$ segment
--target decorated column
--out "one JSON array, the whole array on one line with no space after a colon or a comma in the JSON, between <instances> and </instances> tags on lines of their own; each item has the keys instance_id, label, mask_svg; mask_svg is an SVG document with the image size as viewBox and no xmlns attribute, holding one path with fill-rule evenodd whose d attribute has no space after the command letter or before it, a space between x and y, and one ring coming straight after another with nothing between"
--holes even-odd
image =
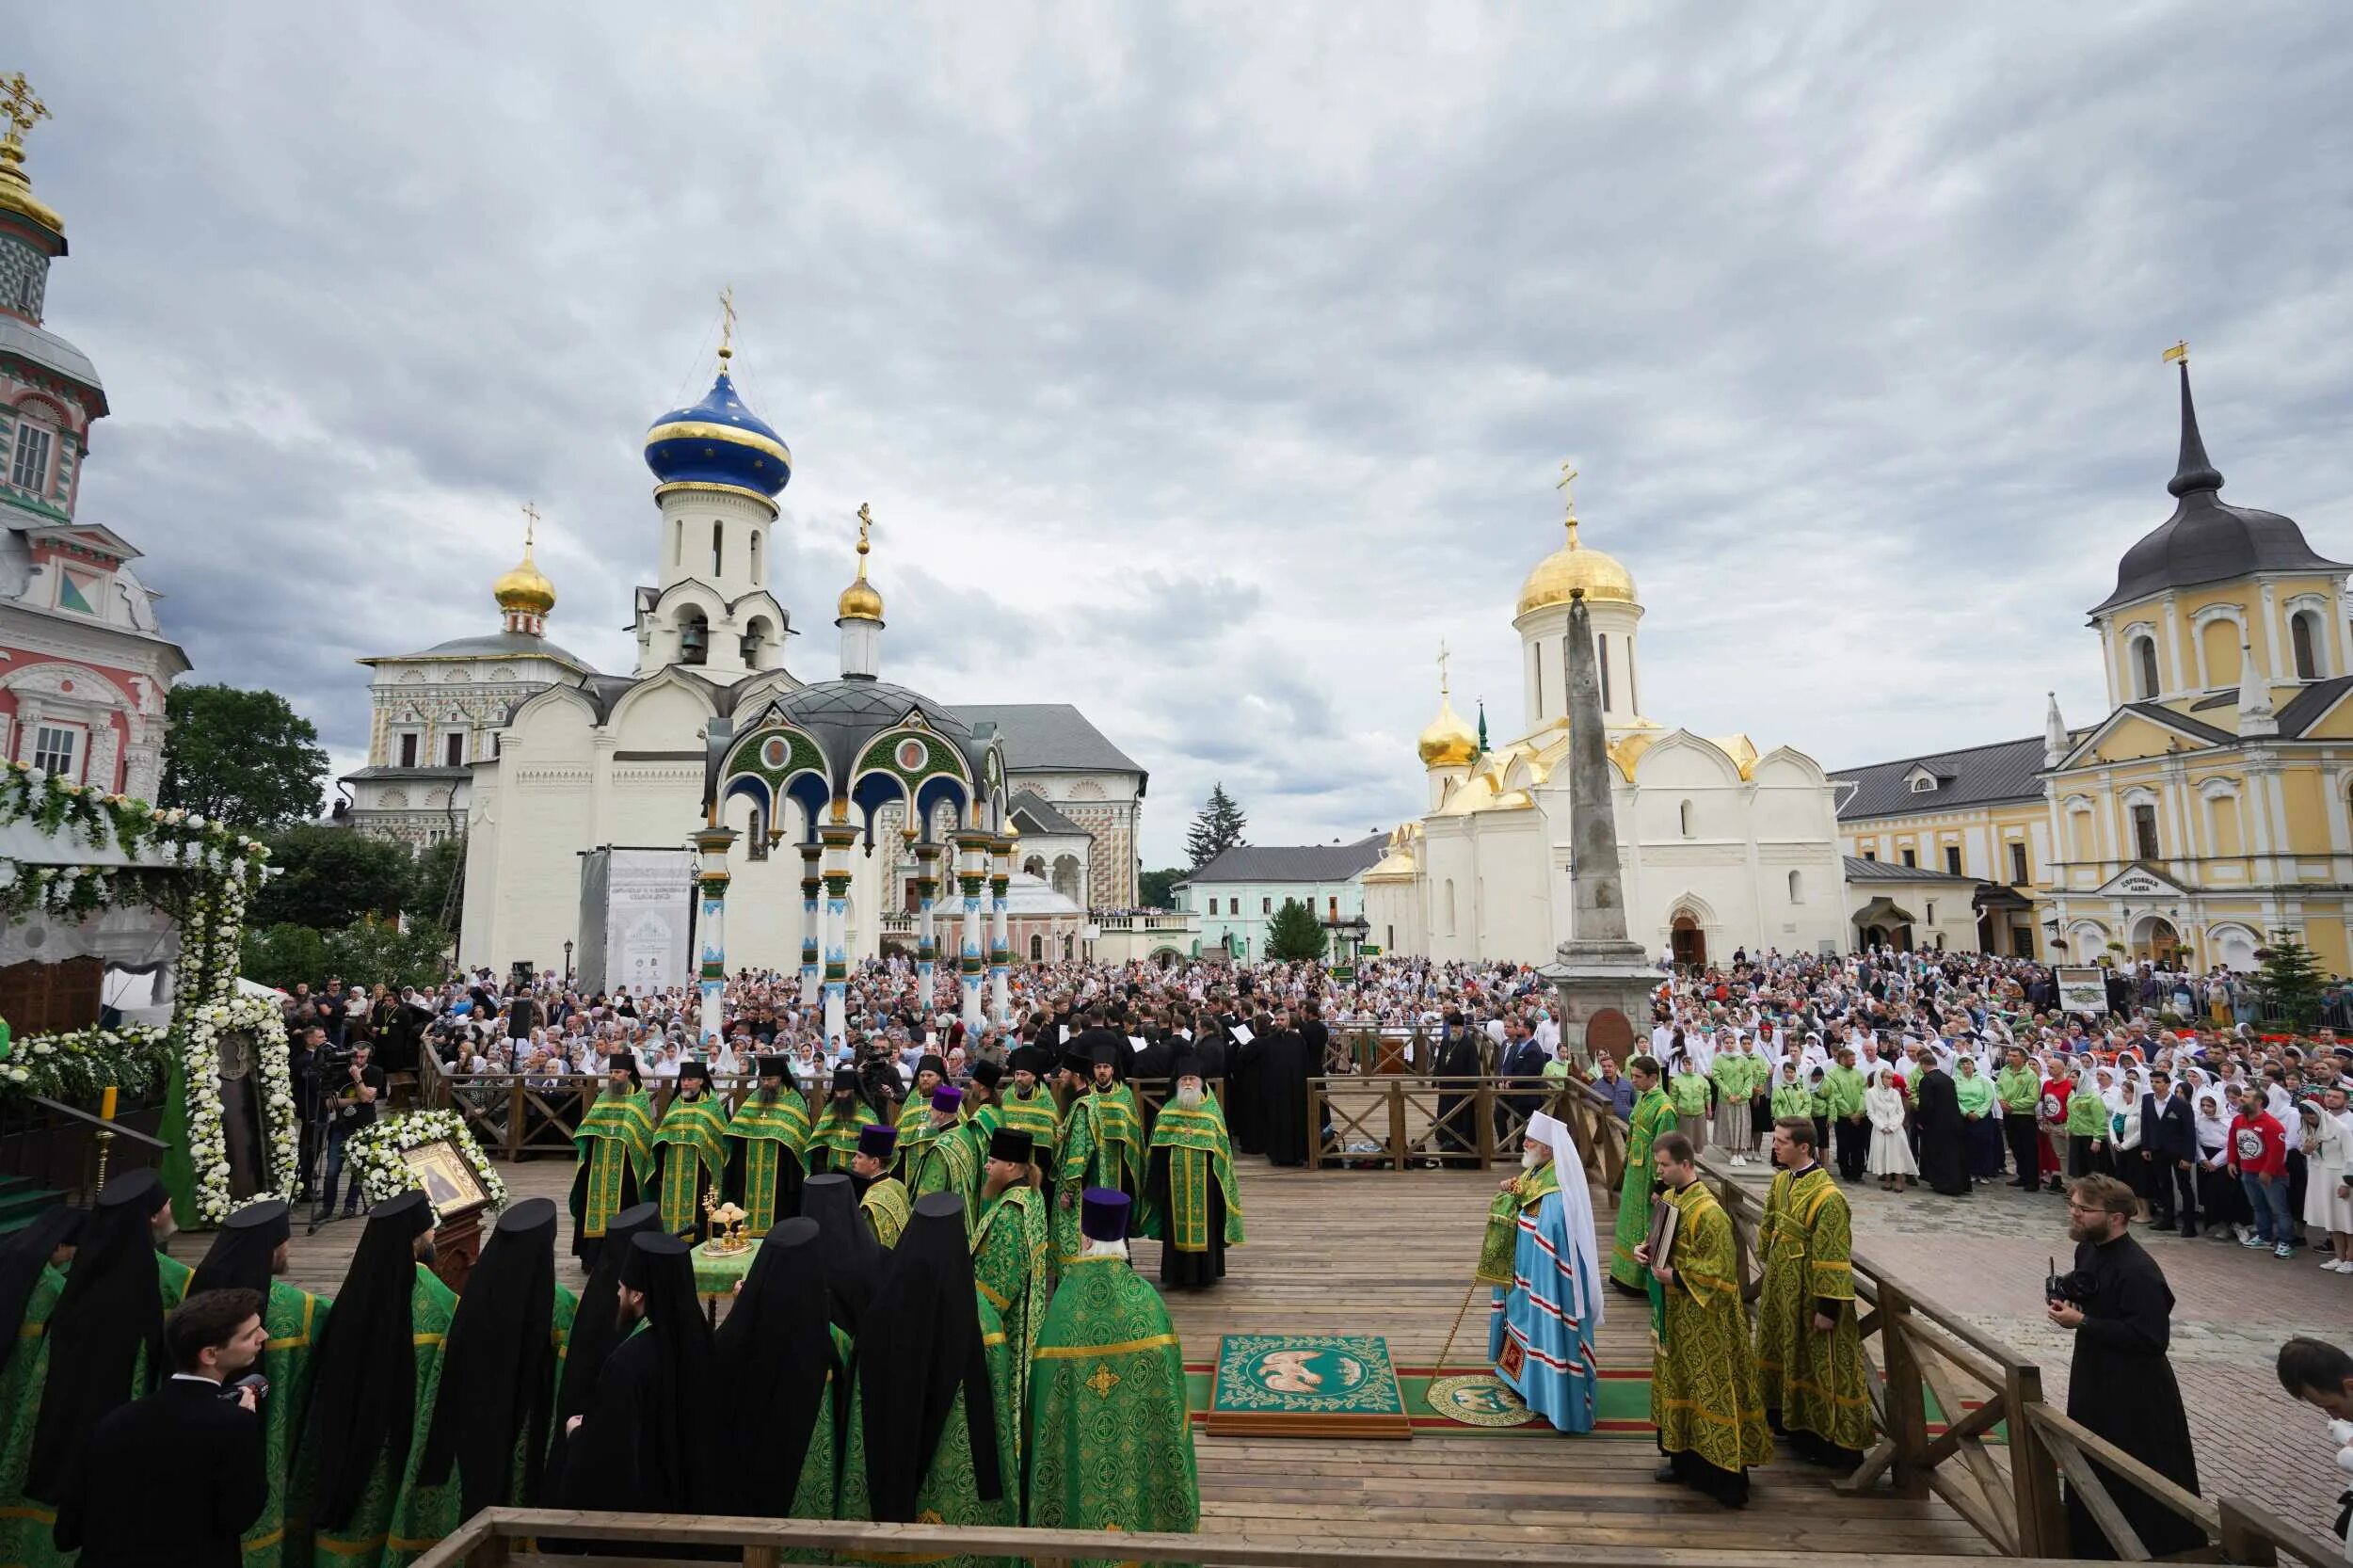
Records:
<instances>
[{"instance_id":1,"label":"decorated column","mask_svg":"<svg viewBox=\"0 0 2353 1568\"><path fill-rule=\"evenodd\" d=\"M985 856L991 835L975 829L964 829L954 835L959 856L959 881L963 903L963 925L960 954L961 1016L968 1032L977 1033L983 1023L982 995L983 955L982 893L986 872Z\"/></svg>"},{"instance_id":2,"label":"decorated column","mask_svg":"<svg viewBox=\"0 0 2353 1568\"><path fill-rule=\"evenodd\" d=\"M820 1000L822 929L820 896L824 886L821 872L822 843L810 842L798 846L804 866L800 884L803 908L799 1000L804 1009L816 1006Z\"/></svg>"},{"instance_id":3,"label":"decorated column","mask_svg":"<svg viewBox=\"0 0 2353 1568\"><path fill-rule=\"evenodd\" d=\"M933 985L937 951L934 905L939 889L938 864L943 846L925 840L913 846L918 867L916 885L919 899L917 964L920 1010L928 1016L934 1005Z\"/></svg>"},{"instance_id":4,"label":"decorated column","mask_svg":"<svg viewBox=\"0 0 2353 1568\"><path fill-rule=\"evenodd\" d=\"M822 829L824 864L824 1026L828 1042L837 1044L846 1037L846 901L852 878L850 853L856 837L856 829L839 820L846 815L846 802L837 799L833 808L837 821Z\"/></svg>"},{"instance_id":5,"label":"decorated column","mask_svg":"<svg viewBox=\"0 0 2353 1568\"><path fill-rule=\"evenodd\" d=\"M1010 962L1008 893L1014 846L1011 835L1017 831L1008 826L1008 837L998 838L991 843L990 897L989 1004L991 1016L1000 1028L1010 1023L1009 969Z\"/></svg>"},{"instance_id":6,"label":"decorated column","mask_svg":"<svg viewBox=\"0 0 2353 1568\"><path fill-rule=\"evenodd\" d=\"M706 1052L716 1053L722 1034L726 968L724 935L725 899L731 879L727 858L737 831L722 824L700 829L692 839L698 856L697 974L699 996L699 1037Z\"/></svg>"}]
</instances>

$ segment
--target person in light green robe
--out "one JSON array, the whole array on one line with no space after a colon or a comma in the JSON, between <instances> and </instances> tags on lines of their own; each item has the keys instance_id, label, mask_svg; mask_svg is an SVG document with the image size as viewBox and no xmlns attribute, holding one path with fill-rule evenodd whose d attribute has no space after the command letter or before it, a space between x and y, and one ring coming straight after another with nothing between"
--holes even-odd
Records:
<instances>
[{"instance_id":1,"label":"person in light green robe","mask_svg":"<svg viewBox=\"0 0 2353 1568\"><path fill-rule=\"evenodd\" d=\"M593 1270L612 1217L637 1203L653 1179L655 1118L650 1098L644 1091L634 1053L623 1052L608 1056L608 1087L582 1119L574 1136L578 1162L568 1206L575 1224L572 1251L584 1269Z\"/></svg>"},{"instance_id":2,"label":"person in light green robe","mask_svg":"<svg viewBox=\"0 0 2353 1568\"><path fill-rule=\"evenodd\" d=\"M898 1173L912 1199L936 1192L951 1192L967 1201L967 1216L972 1216L979 1185L979 1160L961 1122L962 1092L944 1084L935 1089L927 1113L918 1121L901 1121L898 1143Z\"/></svg>"},{"instance_id":3,"label":"person in light green robe","mask_svg":"<svg viewBox=\"0 0 2353 1568\"><path fill-rule=\"evenodd\" d=\"M1134 1192L1142 1190L1140 1128L1134 1120L1125 1085L1081 1089L1073 1099L1063 1123L1062 1143L1055 1162L1054 1204L1048 1217L1056 1264L1077 1256L1083 1245L1079 1224L1079 1195L1087 1187L1101 1187ZM1107 1054L1098 1064L1100 1077L1111 1070Z\"/></svg>"},{"instance_id":4,"label":"person in light green robe","mask_svg":"<svg viewBox=\"0 0 2353 1568\"><path fill-rule=\"evenodd\" d=\"M1695 1149L1680 1133L1661 1135L1654 1151L1657 1170L1679 1218L1667 1259L1654 1261L1646 1241L1638 1255L1651 1272L1655 1348L1650 1416L1666 1461L1659 1479L1681 1481L1732 1508L1745 1505L1748 1494L1746 1468L1769 1463L1772 1453L1740 1286L1732 1223L1698 1175Z\"/></svg>"},{"instance_id":5,"label":"person in light green robe","mask_svg":"<svg viewBox=\"0 0 2353 1568\"><path fill-rule=\"evenodd\" d=\"M335 1306L314 1345L297 1464L308 1464L313 1568L376 1568L414 1560L457 1526L457 1486L421 1487L418 1471L440 1379L441 1352L456 1304L456 1296L431 1272L433 1210L424 1192L411 1190L371 1209Z\"/></svg>"},{"instance_id":6,"label":"person in light green robe","mask_svg":"<svg viewBox=\"0 0 2353 1568\"><path fill-rule=\"evenodd\" d=\"M879 1121L873 1111L858 1096L858 1077L856 1069L844 1066L834 1070L828 1096L811 1130L806 1148L806 1166L808 1176L831 1172L848 1174L858 1144L860 1129Z\"/></svg>"},{"instance_id":7,"label":"person in light green robe","mask_svg":"<svg viewBox=\"0 0 2353 1568\"><path fill-rule=\"evenodd\" d=\"M1012 1402L1016 1410L1025 1408L1029 1357L1048 1303L1049 1244L1046 1197L1038 1186L1032 1160L1034 1142L1027 1132L1004 1127L997 1131L989 1147L981 1197L984 1208L971 1240L977 1287L1001 1318L1009 1340Z\"/></svg>"},{"instance_id":8,"label":"person in light green robe","mask_svg":"<svg viewBox=\"0 0 2353 1568\"><path fill-rule=\"evenodd\" d=\"M1614 1286L1626 1293L1641 1295L1646 1292L1647 1274L1634 1254L1647 1235L1655 1174L1651 1166L1651 1151L1657 1138L1675 1127L1673 1104L1660 1086L1660 1064L1654 1057L1635 1056L1627 1073L1638 1096L1630 1115L1624 1169L1615 1223L1609 1274Z\"/></svg>"},{"instance_id":9,"label":"person in light green robe","mask_svg":"<svg viewBox=\"0 0 2353 1568\"><path fill-rule=\"evenodd\" d=\"M661 1222L664 1231L695 1243L708 1235L707 1200L714 1206L724 1189L728 1161L726 1136L728 1115L724 1102L714 1094L710 1068L700 1062L687 1062L680 1066L676 1093L653 1133Z\"/></svg>"},{"instance_id":10,"label":"person in light green robe","mask_svg":"<svg viewBox=\"0 0 2353 1568\"><path fill-rule=\"evenodd\" d=\"M1081 1224L1088 1244L1079 1258L1066 1261L1033 1352L1026 1452L1028 1475L1025 1518L1030 1527L1107 1532L1192 1532L1199 1526L1199 1490L1180 1345L1160 1295L1129 1265L1123 1241L1131 1205L1124 1193L1095 1188L1082 1195ZM1080 1560L1084 1568L1110 1568L1121 1559Z\"/></svg>"},{"instance_id":11,"label":"person in light green robe","mask_svg":"<svg viewBox=\"0 0 2353 1568\"><path fill-rule=\"evenodd\" d=\"M1778 1169L1769 1192L1759 1231L1764 1274L1756 1309L1756 1367L1768 1422L1786 1434L1801 1459L1850 1471L1861 1464L1872 1431L1851 1266L1851 1220L1847 1199L1819 1160L1811 1115L1793 1115L1776 1120L1772 1151Z\"/></svg>"},{"instance_id":12,"label":"person in light green robe","mask_svg":"<svg viewBox=\"0 0 2353 1568\"><path fill-rule=\"evenodd\" d=\"M1136 1211L1136 1234L1161 1241L1160 1283L1201 1288L1214 1287L1225 1272L1225 1248L1243 1244L1245 1237L1228 1131L1217 1096L1208 1089L1201 1058L1186 1055L1172 1064L1175 1091L1155 1122L1148 1149L1145 1180Z\"/></svg>"},{"instance_id":13,"label":"person in light green robe","mask_svg":"<svg viewBox=\"0 0 2353 1568\"><path fill-rule=\"evenodd\" d=\"M1047 1187L1051 1188L1055 1153L1060 1141L1062 1110L1051 1087L1044 1081L1052 1062L1048 1054L1037 1047L1022 1047L1008 1057L1012 1072L1011 1089L1001 1095L997 1104L1004 1126L1030 1133L1033 1143L1033 1161L1045 1175Z\"/></svg>"},{"instance_id":14,"label":"person in light green robe","mask_svg":"<svg viewBox=\"0 0 2353 1568\"><path fill-rule=\"evenodd\" d=\"M851 1163L851 1177L858 1189L859 1208L883 1249L895 1247L912 1213L912 1200L902 1181L888 1174L894 1157L897 1135L894 1128L878 1123L861 1128L858 1148Z\"/></svg>"},{"instance_id":15,"label":"person in light green robe","mask_svg":"<svg viewBox=\"0 0 2353 1568\"><path fill-rule=\"evenodd\" d=\"M311 1352L328 1316L328 1302L275 1277L287 1268L292 1216L288 1204L273 1197L251 1203L231 1214L188 1282L188 1294L226 1288L250 1289L264 1297L264 1326L267 1337L256 1370L267 1379L270 1393L263 1407L269 1501L242 1540L244 1568L280 1568L280 1563L308 1563L312 1550L306 1492L298 1486L294 1426L308 1396Z\"/></svg>"},{"instance_id":16,"label":"person in light green robe","mask_svg":"<svg viewBox=\"0 0 2353 1568\"><path fill-rule=\"evenodd\" d=\"M764 1238L776 1224L797 1213L811 1128L808 1110L792 1081L789 1056L762 1055L758 1060L758 1084L728 1121L727 1139L730 1152L728 1192L745 1212L744 1233L753 1239Z\"/></svg>"}]
</instances>

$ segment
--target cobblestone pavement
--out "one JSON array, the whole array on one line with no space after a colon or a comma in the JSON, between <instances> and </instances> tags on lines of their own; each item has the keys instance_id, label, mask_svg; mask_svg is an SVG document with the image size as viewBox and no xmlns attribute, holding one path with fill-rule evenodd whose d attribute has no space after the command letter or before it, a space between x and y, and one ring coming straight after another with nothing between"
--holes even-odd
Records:
<instances>
[{"instance_id":1,"label":"cobblestone pavement","mask_svg":"<svg viewBox=\"0 0 2353 1568\"><path fill-rule=\"evenodd\" d=\"M2353 1277L2318 1269L2321 1255L2302 1250L2286 1261L2232 1243L2186 1238L2137 1225L2134 1231L2160 1265L2176 1298L2169 1353L2187 1409L2203 1489L2210 1496L2230 1491L2269 1504L2297 1522L2327 1531L2345 1483L2320 1412L2283 1394L2272 1368L2281 1341L2298 1334L2353 1345ZM2072 1255L2063 1200L2054 1193L2025 1194L2005 1184L1982 1184L1967 1198L1945 1198L1917 1189L1903 1196L1885 1194L1868 1176L1848 1185L1858 1252L1913 1288L2041 1363L2046 1398L2064 1407L2073 1336L2047 1323L2041 1291L2050 1258L2066 1267ZM1737 1173L1761 1186L1770 1178L1769 1167L1749 1166Z\"/></svg>"}]
</instances>

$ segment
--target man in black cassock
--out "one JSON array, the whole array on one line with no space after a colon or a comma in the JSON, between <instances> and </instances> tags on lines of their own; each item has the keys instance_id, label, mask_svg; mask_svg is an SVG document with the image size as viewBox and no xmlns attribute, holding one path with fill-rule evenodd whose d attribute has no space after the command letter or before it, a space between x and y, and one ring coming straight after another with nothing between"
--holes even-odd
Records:
<instances>
[{"instance_id":1,"label":"man in black cassock","mask_svg":"<svg viewBox=\"0 0 2353 1568\"><path fill-rule=\"evenodd\" d=\"M2091 1176L2075 1179L2069 1187L2069 1234L2077 1244L2073 1271L2060 1279L2060 1297L2048 1306L2049 1321L2076 1335L2070 1372L2066 1415L2195 1495L2199 1488L2195 1457L2178 1384L2167 1356L2173 1298L2161 1270L2127 1230L2137 1203L2130 1186L2110 1176ZM2203 1531L2096 1463L2093 1469L2151 1557L2159 1558L2205 1544ZM2071 1483L2065 1496L2073 1556L2113 1560L2119 1556Z\"/></svg>"},{"instance_id":2,"label":"man in black cassock","mask_svg":"<svg viewBox=\"0 0 2353 1568\"><path fill-rule=\"evenodd\" d=\"M713 1341L729 1467L736 1472L728 1511L771 1517L829 1517L834 1509L839 1448L835 1412L847 1406L845 1339L835 1336L821 1229L812 1218L783 1219L765 1238Z\"/></svg>"},{"instance_id":3,"label":"man in black cassock","mask_svg":"<svg viewBox=\"0 0 2353 1568\"><path fill-rule=\"evenodd\" d=\"M620 1276L635 1235L659 1226L659 1205L646 1201L620 1210L607 1225L606 1240L586 1278L580 1296L561 1373L556 1403L557 1435L554 1442L560 1451L570 1418L587 1410L605 1362L621 1338L619 1309ZM534 1498L535 1504L552 1498Z\"/></svg>"},{"instance_id":4,"label":"man in black cassock","mask_svg":"<svg viewBox=\"0 0 2353 1568\"><path fill-rule=\"evenodd\" d=\"M538 1493L549 1439L558 1368L554 1336L556 1207L552 1199L536 1197L517 1202L500 1216L455 1308L444 1343L441 1374L417 1480L424 1485L441 1485L456 1468L460 1480L461 1520L491 1506L524 1505Z\"/></svg>"},{"instance_id":5,"label":"man in black cassock","mask_svg":"<svg viewBox=\"0 0 2353 1568\"><path fill-rule=\"evenodd\" d=\"M1952 1078L1923 1051L1917 1086L1916 1118L1920 1133L1919 1160L1921 1178L1936 1192L1945 1195L1967 1195L1971 1189L1967 1161L1966 1128Z\"/></svg>"},{"instance_id":6,"label":"man in black cassock","mask_svg":"<svg viewBox=\"0 0 2353 1568\"><path fill-rule=\"evenodd\" d=\"M801 1214L819 1227L815 1256L822 1259L832 1321L847 1334L856 1336L878 1278L886 1254L861 1209L855 1177L845 1174L829 1172L810 1176L803 1186Z\"/></svg>"},{"instance_id":7,"label":"man in black cassock","mask_svg":"<svg viewBox=\"0 0 2353 1568\"><path fill-rule=\"evenodd\" d=\"M1304 1166L1308 1160L1307 1080L1321 1068L1321 1053L1312 1056L1303 1036L1289 1026L1287 1014L1277 1011L1270 1030L1242 1048L1240 1059L1248 1066L1260 1114L1259 1133L1270 1163L1279 1166Z\"/></svg>"},{"instance_id":8,"label":"man in black cassock","mask_svg":"<svg viewBox=\"0 0 2353 1568\"><path fill-rule=\"evenodd\" d=\"M1436 1064L1437 1076L1444 1078L1474 1079L1481 1076L1482 1066L1478 1033L1451 1008L1444 1016ZM1433 1133L1440 1151L1463 1154L1475 1153L1478 1134L1472 1121L1476 1097L1467 1092L1439 1095Z\"/></svg>"},{"instance_id":9,"label":"man in black cassock","mask_svg":"<svg viewBox=\"0 0 2353 1568\"><path fill-rule=\"evenodd\" d=\"M625 1337L607 1356L588 1411L569 1419L561 1474L552 1482L562 1508L659 1513L700 1513L719 1511L718 1394L711 1328L696 1300L690 1246L679 1238L649 1229L633 1237L621 1273L616 1328ZM667 1547L645 1547L646 1556L693 1555Z\"/></svg>"}]
</instances>

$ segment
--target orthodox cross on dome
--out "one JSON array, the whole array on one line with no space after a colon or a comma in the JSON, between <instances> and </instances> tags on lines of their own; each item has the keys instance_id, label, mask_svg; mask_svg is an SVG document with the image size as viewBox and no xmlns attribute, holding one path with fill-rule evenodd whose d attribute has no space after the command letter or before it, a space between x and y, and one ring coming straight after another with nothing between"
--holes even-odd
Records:
<instances>
[{"instance_id":1,"label":"orthodox cross on dome","mask_svg":"<svg viewBox=\"0 0 2353 1568\"><path fill-rule=\"evenodd\" d=\"M1564 460L1561 465L1562 476L1556 484L1556 488L1563 491L1566 526L1571 545L1577 544L1578 520L1575 512L1572 487L1579 472L1572 466L1571 460Z\"/></svg>"},{"instance_id":2,"label":"orthodox cross on dome","mask_svg":"<svg viewBox=\"0 0 2353 1568\"><path fill-rule=\"evenodd\" d=\"M871 504L862 503L856 514L859 521L859 535L856 553L864 557L871 550L870 534L874 525L871 514Z\"/></svg>"},{"instance_id":3,"label":"orthodox cross on dome","mask_svg":"<svg viewBox=\"0 0 2353 1568\"><path fill-rule=\"evenodd\" d=\"M19 71L11 79L0 80L0 115L5 115L9 122L4 139L10 145L21 144L22 136L40 120L51 117L44 104L34 95L24 72Z\"/></svg>"},{"instance_id":4,"label":"orthodox cross on dome","mask_svg":"<svg viewBox=\"0 0 2353 1568\"><path fill-rule=\"evenodd\" d=\"M1449 682L1448 666L1450 655L1446 642L1442 638L1438 651L1437 660L1441 680L1441 690L1442 697L1449 694Z\"/></svg>"},{"instance_id":5,"label":"orthodox cross on dome","mask_svg":"<svg viewBox=\"0 0 2353 1568\"><path fill-rule=\"evenodd\" d=\"M723 287L718 296L723 316L721 341L717 353L723 371L732 355L731 339L737 313L732 302L731 284Z\"/></svg>"},{"instance_id":6,"label":"orthodox cross on dome","mask_svg":"<svg viewBox=\"0 0 2353 1568\"><path fill-rule=\"evenodd\" d=\"M526 519L526 553L533 546L536 521L539 520L540 515L534 501L527 500L520 508Z\"/></svg>"}]
</instances>

